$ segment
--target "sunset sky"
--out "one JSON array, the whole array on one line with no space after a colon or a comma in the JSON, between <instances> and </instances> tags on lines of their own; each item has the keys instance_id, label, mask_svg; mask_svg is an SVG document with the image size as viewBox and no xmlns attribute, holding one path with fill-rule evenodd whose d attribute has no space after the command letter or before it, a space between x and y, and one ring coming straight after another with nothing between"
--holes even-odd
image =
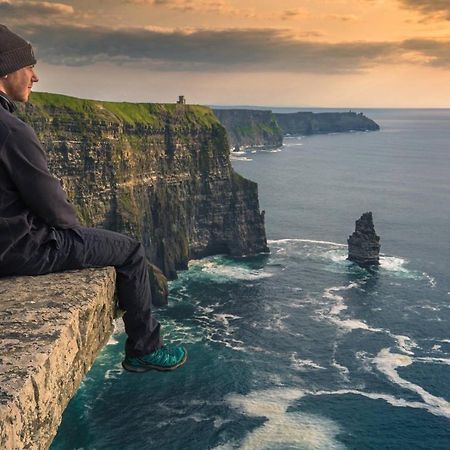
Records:
<instances>
[{"instance_id":1,"label":"sunset sky","mask_svg":"<svg viewBox=\"0 0 450 450\"><path fill-rule=\"evenodd\" d=\"M215 0L74 0L58 1L0 0L0 22L29 40L35 48L40 79L35 90L62 93L79 97L121 101L172 102L182 93L189 103L233 105L352 107L450 107L450 0Z\"/></svg>"}]
</instances>

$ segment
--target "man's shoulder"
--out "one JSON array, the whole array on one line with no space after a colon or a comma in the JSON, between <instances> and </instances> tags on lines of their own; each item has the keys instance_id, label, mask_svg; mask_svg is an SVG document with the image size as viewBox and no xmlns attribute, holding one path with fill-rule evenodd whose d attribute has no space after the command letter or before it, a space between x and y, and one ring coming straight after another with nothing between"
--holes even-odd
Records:
<instances>
[{"instance_id":1,"label":"man's shoulder","mask_svg":"<svg viewBox=\"0 0 450 450\"><path fill-rule=\"evenodd\" d=\"M19 130L31 129L31 127L16 116L3 108L0 108L0 123L1 123L11 130Z\"/></svg>"},{"instance_id":2,"label":"man's shoulder","mask_svg":"<svg viewBox=\"0 0 450 450\"><path fill-rule=\"evenodd\" d=\"M27 124L20 119L4 109L0 107L0 146L9 137L10 140L12 136L15 139L34 139L34 132L32 128Z\"/></svg>"}]
</instances>

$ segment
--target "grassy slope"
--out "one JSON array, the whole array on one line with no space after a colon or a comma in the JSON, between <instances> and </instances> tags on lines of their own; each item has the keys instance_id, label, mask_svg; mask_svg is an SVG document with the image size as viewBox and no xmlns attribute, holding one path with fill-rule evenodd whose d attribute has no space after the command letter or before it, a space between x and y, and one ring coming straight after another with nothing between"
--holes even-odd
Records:
<instances>
[{"instance_id":1,"label":"grassy slope","mask_svg":"<svg viewBox=\"0 0 450 450\"><path fill-rule=\"evenodd\" d=\"M131 125L140 124L154 126L158 126L162 125L167 117L173 116L174 120L181 124L194 122L202 126L210 127L219 123L218 120L210 109L204 106L196 105L161 104L151 103L112 102L81 99L74 97L59 94L43 93L39 93L33 92L30 98L30 104L44 111L49 108L63 110L83 116L87 118L93 116L114 122L122 122Z\"/></svg>"}]
</instances>

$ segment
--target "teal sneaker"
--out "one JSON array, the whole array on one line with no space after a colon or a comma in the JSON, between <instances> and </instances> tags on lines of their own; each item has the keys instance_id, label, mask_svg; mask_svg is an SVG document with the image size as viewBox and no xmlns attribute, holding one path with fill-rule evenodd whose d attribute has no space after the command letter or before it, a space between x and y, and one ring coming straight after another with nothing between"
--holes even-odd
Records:
<instances>
[{"instance_id":1,"label":"teal sneaker","mask_svg":"<svg viewBox=\"0 0 450 450\"><path fill-rule=\"evenodd\" d=\"M132 357L126 356L122 364L123 368L129 371L136 372L145 372L150 370L167 371L175 370L177 368L183 365L187 359L187 352L185 348L180 346L162 346L162 347L153 352L140 357Z\"/></svg>"}]
</instances>

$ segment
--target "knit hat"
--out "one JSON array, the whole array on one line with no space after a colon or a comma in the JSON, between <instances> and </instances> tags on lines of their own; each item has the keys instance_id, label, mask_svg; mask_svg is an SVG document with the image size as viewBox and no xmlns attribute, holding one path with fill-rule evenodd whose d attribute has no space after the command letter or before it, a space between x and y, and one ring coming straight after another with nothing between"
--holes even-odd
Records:
<instances>
[{"instance_id":1,"label":"knit hat","mask_svg":"<svg viewBox=\"0 0 450 450\"><path fill-rule=\"evenodd\" d=\"M36 64L36 61L32 47L29 43L19 36L11 31L5 26L0 24L0 77L18 70L24 67Z\"/></svg>"}]
</instances>

